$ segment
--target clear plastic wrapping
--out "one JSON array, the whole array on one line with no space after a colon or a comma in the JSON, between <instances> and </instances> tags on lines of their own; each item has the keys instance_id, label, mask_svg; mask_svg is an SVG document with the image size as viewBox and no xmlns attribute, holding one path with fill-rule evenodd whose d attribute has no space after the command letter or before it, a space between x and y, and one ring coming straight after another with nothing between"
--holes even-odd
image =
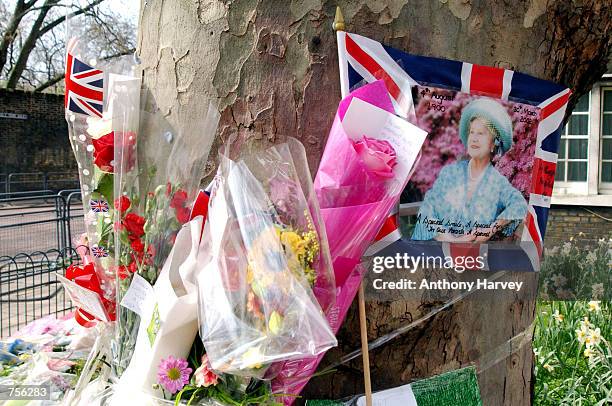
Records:
<instances>
[{"instance_id":1,"label":"clear plastic wrapping","mask_svg":"<svg viewBox=\"0 0 612 406\"><path fill-rule=\"evenodd\" d=\"M267 368L272 362L319 354L338 343L322 311L334 306L335 286L327 242L311 182L303 146L296 140L290 138L287 143L278 145L235 161L223 155L212 189L208 215L198 259L201 269L198 278L200 333L213 369L226 373L269 378L274 375L274 368Z\"/></svg>"},{"instance_id":2,"label":"clear plastic wrapping","mask_svg":"<svg viewBox=\"0 0 612 406\"><path fill-rule=\"evenodd\" d=\"M171 251L181 226L189 221L193 204L219 118L219 114L211 104L201 103L207 109L201 114L199 132L178 131L158 112L140 111L137 131L133 132L126 128L116 140L115 159L118 170L114 182L115 194L114 206L117 210L115 233L118 302L119 304L130 286L134 274L138 274L150 284L154 285ZM138 314L122 306L118 306L118 322L117 337L114 344L116 372L119 376L129 363L136 340L139 322ZM127 111L130 106L125 106L123 110Z\"/></svg>"}]
</instances>

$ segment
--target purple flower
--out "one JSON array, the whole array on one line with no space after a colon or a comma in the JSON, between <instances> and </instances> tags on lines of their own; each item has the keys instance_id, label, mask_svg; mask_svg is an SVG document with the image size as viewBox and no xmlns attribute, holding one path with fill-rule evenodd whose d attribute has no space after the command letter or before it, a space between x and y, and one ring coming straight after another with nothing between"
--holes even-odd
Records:
<instances>
[{"instance_id":1,"label":"purple flower","mask_svg":"<svg viewBox=\"0 0 612 406\"><path fill-rule=\"evenodd\" d=\"M192 371L192 369L188 367L188 362L184 359L176 359L171 355L167 358L161 360L158 370L158 382L167 390L173 394L181 390L189 381L189 377Z\"/></svg>"}]
</instances>

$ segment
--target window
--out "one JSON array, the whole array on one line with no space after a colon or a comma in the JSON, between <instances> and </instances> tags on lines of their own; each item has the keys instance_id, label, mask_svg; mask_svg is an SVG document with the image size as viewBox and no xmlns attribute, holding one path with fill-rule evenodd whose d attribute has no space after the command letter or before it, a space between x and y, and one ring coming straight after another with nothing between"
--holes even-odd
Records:
<instances>
[{"instance_id":1,"label":"window","mask_svg":"<svg viewBox=\"0 0 612 406\"><path fill-rule=\"evenodd\" d=\"M601 155L600 182L603 184L608 183L607 187L612 186L612 88L604 88L602 91L602 105L601 128Z\"/></svg>"},{"instance_id":2,"label":"window","mask_svg":"<svg viewBox=\"0 0 612 406\"><path fill-rule=\"evenodd\" d=\"M589 126L590 92L579 99L563 131L559 148L557 168L555 180L559 182L587 182ZM612 113L612 91L609 96L610 109ZM612 120L612 115L609 115L610 119Z\"/></svg>"}]
</instances>

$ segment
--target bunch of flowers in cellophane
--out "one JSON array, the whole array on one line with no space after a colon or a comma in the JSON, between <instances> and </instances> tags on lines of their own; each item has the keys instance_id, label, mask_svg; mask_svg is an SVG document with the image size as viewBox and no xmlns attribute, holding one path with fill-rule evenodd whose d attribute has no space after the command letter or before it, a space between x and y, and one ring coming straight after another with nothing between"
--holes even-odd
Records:
<instances>
[{"instance_id":1,"label":"bunch of flowers in cellophane","mask_svg":"<svg viewBox=\"0 0 612 406\"><path fill-rule=\"evenodd\" d=\"M297 140L290 138L288 142L257 153L243 154L240 160L233 160L223 154L212 188L207 221L198 260L201 269L198 276L200 334L212 369L219 372L253 377L272 378L275 372L269 365L274 362L318 354L338 344L324 315L334 305L335 285L324 228L321 222L303 147Z\"/></svg>"},{"instance_id":2,"label":"bunch of flowers in cellophane","mask_svg":"<svg viewBox=\"0 0 612 406\"><path fill-rule=\"evenodd\" d=\"M172 249L181 226L189 221L192 206L216 130L219 114L211 104L202 102L198 121L193 123L193 131L178 131L162 116L161 112L152 113L141 111L139 115L140 123L138 132L124 131L115 140L115 160L118 169L115 181L114 205L118 214L114 225L115 232L118 304L131 285L135 273L154 286ZM117 336L113 343L114 363L117 375L121 375L130 362L136 343L140 321L139 315L130 308L118 306ZM136 157L132 152L132 143L136 148Z\"/></svg>"},{"instance_id":3,"label":"bunch of flowers in cellophane","mask_svg":"<svg viewBox=\"0 0 612 406\"><path fill-rule=\"evenodd\" d=\"M406 184L426 136L425 132L407 121L393 114L394 108L384 83L378 81L355 90L340 103L315 180L314 186L321 209L321 215L327 233L336 282L336 306L326 313L334 332L337 332L355 296L365 270L360 264L361 258L379 231L392 207L398 203L400 195ZM272 383L274 393L298 395L315 371L324 354L286 362ZM285 405L292 404L296 396L287 396L282 399Z\"/></svg>"},{"instance_id":4,"label":"bunch of flowers in cellophane","mask_svg":"<svg viewBox=\"0 0 612 406\"><path fill-rule=\"evenodd\" d=\"M115 215L113 207L114 147L116 110L110 101L115 88L112 83L122 80L135 80L135 65L132 57L117 58L110 61L98 61L96 53L88 47L88 42L79 40L80 25L69 18L67 24L66 85L65 103L70 142L77 161L85 216L86 233L82 243L89 245L89 251L85 256L83 265L70 267L71 280L61 279L77 308L75 317L81 325L92 326L101 321L107 322L115 320L115 284L113 219Z\"/></svg>"}]
</instances>

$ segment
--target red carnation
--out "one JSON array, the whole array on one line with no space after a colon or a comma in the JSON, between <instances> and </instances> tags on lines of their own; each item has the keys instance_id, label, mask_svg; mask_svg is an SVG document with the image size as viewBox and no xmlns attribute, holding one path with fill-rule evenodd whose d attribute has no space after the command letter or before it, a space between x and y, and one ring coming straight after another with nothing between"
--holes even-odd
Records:
<instances>
[{"instance_id":1,"label":"red carnation","mask_svg":"<svg viewBox=\"0 0 612 406\"><path fill-rule=\"evenodd\" d=\"M143 254L144 250L144 245L140 239L134 239L131 243L131 248L136 252L141 255Z\"/></svg>"},{"instance_id":2,"label":"red carnation","mask_svg":"<svg viewBox=\"0 0 612 406\"><path fill-rule=\"evenodd\" d=\"M125 279L129 276L129 272L128 268L124 265L120 265L118 271L118 276L121 280Z\"/></svg>"},{"instance_id":3,"label":"red carnation","mask_svg":"<svg viewBox=\"0 0 612 406\"><path fill-rule=\"evenodd\" d=\"M176 209L176 217L178 221L182 224L187 223L190 219L190 212L189 208L181 207Z\"/></svg>"},{"instance_id":4,"label":"red carnation","mask_svg":"<svg viewBox=\"0 0 612 406\"><path fill-rule=\"evenodd\" d=\"M141 216L134 213L128 213L123 220L123 224L127 230L130 237L130 239L136 239L141 237L144 233L144 229L145 219Z\"/></svg>"},{"instance_id":5,"label":"red carnation","mask_svg":"<svg viewBox=\"0 0 612 406\"><path fill-rule=\"evenodd\" d=\"M119 211L122 214L126 212L129 208L131 206L131 202L129 198L126 196L122 196L116 199L115 198L114 205L115 209Z\"/></svg>"},{"instance_id":6,"label":"red carnation","mask_svg":"<svg viewBox=\"0 0 612 406\"><path fill-rule=\"evenodd\" d=\"M114 158L114 132L111 132L97 139L93 139L92 142L94 148L93 155L94 159L94 163L103 171L112 173L114 169L112 162Z\"/></svg>"},{"instance_id":7,"label":"red carnation","mask_svg":"<svg viewBox=\"0 0 612 406\"><path fill-rule=\"evenodd\" d=\"M170 207L177 209L185 206L185 203L187 199L187 194L184 190L178 189L174 194L172 198L170 203Z\"/></svg>"}]
</instances>

